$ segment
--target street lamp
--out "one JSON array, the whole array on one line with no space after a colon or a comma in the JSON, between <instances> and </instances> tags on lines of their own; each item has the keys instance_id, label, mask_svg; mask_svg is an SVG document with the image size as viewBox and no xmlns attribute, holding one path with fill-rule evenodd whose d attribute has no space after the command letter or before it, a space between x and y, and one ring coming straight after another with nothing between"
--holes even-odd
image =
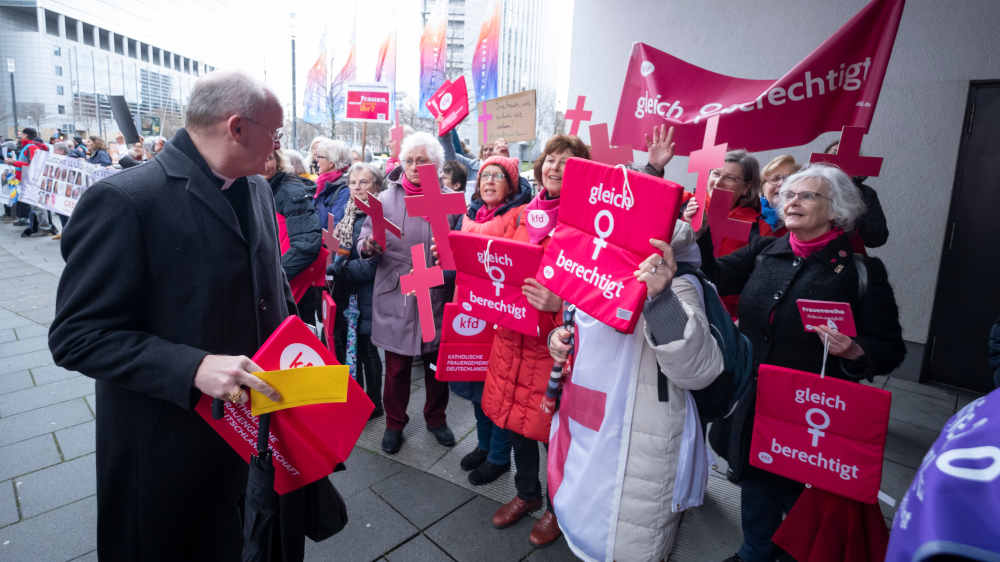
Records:
<instances>
[{"instance_id":1,"label":"street lamp","mask_svg":"<svg viewBox=\"0 0 1000 562\"><path fill-rule=\"evenodd\" d=\"M14 74L15 70L15 63L14 59L9 57L6 59L7 65L7 70L10 76L10 80L12 100L12 110L14 129L14 135L16 136L18 132L17 112L16 105L16 95Z\"/></svg>"},{"instance_id":2,"label":"street lamp","mask_svg":"<svg viewBox=\"0 0 1000 562\"><path fill-rule=\"evenodd\" d=\"M290 12L291 57L292 100L292 150L298 150L297 125L297 112L296 89L296 67L295 44L295 12Z\"/></svg>"}]
</instances>

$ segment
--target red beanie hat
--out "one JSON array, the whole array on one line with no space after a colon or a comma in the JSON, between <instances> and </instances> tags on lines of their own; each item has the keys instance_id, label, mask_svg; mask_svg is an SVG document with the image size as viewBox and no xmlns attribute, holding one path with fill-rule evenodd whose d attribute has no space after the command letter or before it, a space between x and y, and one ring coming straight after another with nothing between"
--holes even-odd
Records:
<instances>
[{"instance_id":1,"label":"red beanie hat","mask_svg":"<svg viewBox=\"0 0 1000 562\"><path fill-rule=\"evenodd\" d=\"M487 166L494 165L501 167L507 175L508 182L511 194L519 192L519 160L515 158L509 158L501 156L492 156L482 162L479 169L481 173ZM480 183L477 176L477 188Z\"/></svg>"}]
</instances>

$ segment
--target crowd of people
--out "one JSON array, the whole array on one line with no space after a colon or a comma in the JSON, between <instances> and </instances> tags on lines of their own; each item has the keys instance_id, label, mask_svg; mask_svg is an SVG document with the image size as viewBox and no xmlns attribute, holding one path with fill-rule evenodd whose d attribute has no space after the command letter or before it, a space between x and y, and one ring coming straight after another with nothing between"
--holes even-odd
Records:
<instances>
[{"instance_id":1,"label":"crowd of people","mask_svg":"<svg viewBox=\"0 0 1000 562\"><path fill-rule=\"evenodd\" d=\"M699 277L712 281L737 327L751 342L754 368L763 363L816 372L856 382L892 372L906 355L895 298L885 265L865 250L885 244L889 231L875 190L832 165L801 165L792 154L781 155L762 166L752 153L734 149L709 176L709 197L720 188L734 192L730 218L753 223L747 239L725 239L717 252L708 225L695 232L690 222L702 210L693 198L682 209L670 241L655 240L634 274L648 294L635 333L623 334L575 308L535 280L525 279L520 289L539 317L537 337L497 327L483 383L447 383L434 377L445 304L454 298L454 272L445 272L445 284L429 290L437 338L423 341L416 298L400 292L400 277L413 270L410 247L422 244L426 267L437 263L436 242L428 221L407 213L404 197L430 190L466 192L467 211L450 219L451 228L547 247L558 219L564 167L569 158L590 159L590 148L576 136L559 134L543 140L541 154L529 164L512 157L502 139L470 155L455 135L407 131L396 158L383 166L342 141L318 136L305 153L279 148L281 112L272 92L239 73L218 73L200 80L192 92L186 127L168 142L128 152L130 161L156 160L161 166L142 165L89 189L76 211L90 217L70 222L62 245L67 261L50 340L57 363L98 379L99 551L124 553L110 525L137 518L128 528L145 528L136 493L114 478L144 464L152 428L122 428L145 407L184 430L171 440L186 451L158 473L189 470L181 460L212 468L209 490L221 497L212 517L230 517L220 504L235 499L226 476L233 464L208 465L204 459L231 453L205 440L210 430L189 411L198 395L245 402L245 386L273 394L248 358L284 315L297 312L310 325L318 322L322 292L329 292L337 306L331 346L376 406L371 419L386 418L381 450L392 456L404 447L412 369L419 364L424 376L423 422L441 447L457 444L445 412L452 393L470 402L476 421L476 446L458 462L472 485L488 484L514 468L515 496L493 513L492 525L505 529L532 512L545 509L526 538L538 546L565 536L576 554L591 559L664 560L670 555L682 511L701 504L705 486L705 438L691 393L710 386L723 371L723 357L706 313L706 300L715 297ZM707 441L730 463L730 475L741 487L743 546L728 560L756 562L783 556L771 539L804 488L801 483L749 466L744 445L742 458L718 443L749 442L754 413L753 392L734 417L712 426ZM571 382L615 372L624 386L607 397L624 405L598 429L601 437L589 445L574 440L572 451L548 444L571 423L564 413L593 407L585 392L565 391L555 412L542 408L554 366L572 361ZM795 300L801 298L850 303L858 329L854 338L822 325L813 334L803 330ZM232 544L219 544L220 524L204 522L215 530L210 540L201 529L169 526L189 541L157 542L131 536L131 555L159 547L184 559L185 548L209 541L218 559L233 559ZM195 226L207 220L196 203L163 199L179 176L200 186L193 192L227 228L212 226L211 244ZM673 155L672 130L653 130L643 171L660 177ZM361 204L378 198L385 217L402 230L379 245ZM620 460L613 482L596 485L579 474ZM556 491L541 486L542 455L564 475ZM157 519L172 521L168 512L184 513L177 498L159 497ZM606 520L574 507L573 496L608 507ZM201 301L198 318L221 316L186 332L193 319L176 316ZM205 89L222 84L249 100L209 96ZM430 164L438 170L438 185L425 185L417 167ZM92 137L86 144L88 157L101 159L102 143ZM45 148L25 130L22 152ZM134 279L111 274L124 263L137 272ZM323 248L324 228L337 240L337 248ZM77 150L75 143L60 141L53 148ZM278 220L256 222L260 210Z\"/></svg>"}]
</instances>

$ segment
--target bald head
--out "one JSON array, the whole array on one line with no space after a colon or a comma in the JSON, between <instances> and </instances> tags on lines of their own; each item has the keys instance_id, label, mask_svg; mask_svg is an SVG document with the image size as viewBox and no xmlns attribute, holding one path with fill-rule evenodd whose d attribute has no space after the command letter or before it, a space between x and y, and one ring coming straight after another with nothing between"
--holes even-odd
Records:
<instances>
[{"instance_id":1,"label":"bald head","mask_svg":"<svg viewBox=\"0 0 1000 562\"><path fill-rule=\"evenodd\" d=\"M185 117L186 122L185 127L190 130L201 131L218 124L233 115L253 118L266 110L280 105L275 95L262 83L241 72L229 71L219 71L200 78L194 85L189 99Z\"/></svg>"}]
</instances>

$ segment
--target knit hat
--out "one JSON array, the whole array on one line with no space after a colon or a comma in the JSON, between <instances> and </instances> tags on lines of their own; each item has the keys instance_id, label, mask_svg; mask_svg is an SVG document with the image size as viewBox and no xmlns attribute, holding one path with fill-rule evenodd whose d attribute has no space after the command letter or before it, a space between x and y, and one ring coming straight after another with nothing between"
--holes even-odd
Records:
<instances>
[{"instance_id":1,"label":"knit hat","mask_svg":"<svg viewBox=\"0 0 1000 562\"><path fill-rule=\"evenodd\" d=\"M501 167L506 174L510 191L512 193L516 193L519 189L519 160L515 158L509 158L501 156L492 156L482 162L479 169L480 173L487 167L491 165L495 165ZM477 177L477 188L480 183Z\"/></svg>"},{"instance_id":2,"label":"knit hat","mask_svg":"<svg viewBox=\"0 0 1000 562\"><path fill-rule=\"evenodd\" d=\"M22 133L31 139L37 139L38 135L37 130L33 128L29 127L22 128Z\"/></svg>"}]
</instances>

